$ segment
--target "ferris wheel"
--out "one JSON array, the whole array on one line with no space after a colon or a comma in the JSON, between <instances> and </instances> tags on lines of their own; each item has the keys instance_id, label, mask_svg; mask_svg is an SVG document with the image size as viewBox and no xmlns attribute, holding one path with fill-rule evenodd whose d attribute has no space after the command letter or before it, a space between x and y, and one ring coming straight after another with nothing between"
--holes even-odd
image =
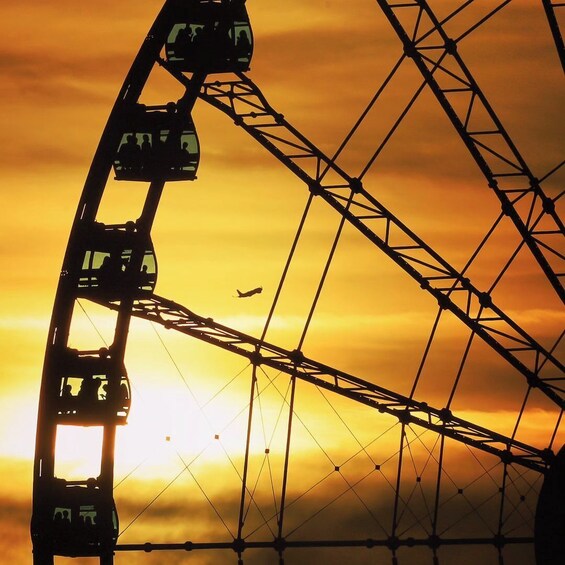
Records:
<instances>
[{"instance_id":1,"label":"ferris wheel","mask_svg":"<svg viewBox=\"0 0 565 565\"><path fill-rule=\"evenodd\" d=\"M562 331L551 335L507 306L505 284L516 265L526 260L543 282L548 304L564 305L564 228L559 209L563 192L553 186L563 170L563 161L535 176L460 53L467 38L499 15L509 2L492 2L477 15L474 0L447 6L423 0L368 2L397 36L398 57L342 143L328 154L291 123L253 80L252 2L241 0L167 0L147 35L119 93L96 152L80 198L60 276L46 350L38 416L31 531L35 565L52 565L58 556L99 559L101 564L125 563L130 552L145 552L148 562L166 562L170 551L192 562L237 563L341 563L444 564L473 562L546 565L560 563L565 554L565 457L562 419L565 397ZM195 105L220 111L299 182L306 199L260 330L253 335L156 294L158 246L153 244L152 231L163 193L173 182L199 184L198 173L207 145L199 140ZM185 336L244 363L235 394L231 377L215 390L206 404L227 398L235 412L221 424L211 424L204 405L184 382L206 431L193 422L186 444L173 447L181 469L169 484L134 510L121 511L115 478L116 435L136 408L135 375L128 376L126 350L134 318ZM403 127L423 92L428 94L464 148L498 214L466 258L447 256L442 238L421 236L417 212L406 219L380 200L379 160ZM307 339L328 320L316 321L342 244L348 237L367 246L375 261L401 273L408 289L404 300L424 300L433 306L420 347L420 357L410 373L399 342L395 377L381 377L375 360L373 375L337 368L330 352L324 359L310 353ZM335 220L334 230L302 318L300 331L291 346L275 342L277 318L312 217L320 207ZM174 540L175 528L159 539L129 537L173 483L185 481L192 487L185 520L190 537ZM58 436L66 428L101 430L98 476L59 477L56 458ZM77 348L71 339L76 318L90 304L114 313L111 341ZM140 215L103 224L98 215L110 183L144 192ZM399 89L395 80L408 67L420 81L380 138L371 130L380 100ZM542 0L555 65L565 67L558 4ZM232 477L219 489L201 459L217 445ZM159 102L144 102L157 72L169 77L182 95L171 101L168 86ZM361 139L369 154L363 165L348 173L347 149ZM474 394L492 397L489 418L463 404ZM509 239L511 252L492 260L497 238ZM353 357L360 352L351 338L340 336L341 347ZM349 277L363 277L372 267L361 263ZM232 445L225 438L237 427L244 431ZM491 273L487 276L478 268L486 254ZM459 225L458 210L451 213L454 239ZM525 304L530 298L525 283L517 290ZM205 515L219 527L214 531L201 525ZM504 406L504 423L496 414L496 405ZM238 296L260 294L262 286ZM434 205L421 213L434 215Z\"/></svg>"}]
</instances>

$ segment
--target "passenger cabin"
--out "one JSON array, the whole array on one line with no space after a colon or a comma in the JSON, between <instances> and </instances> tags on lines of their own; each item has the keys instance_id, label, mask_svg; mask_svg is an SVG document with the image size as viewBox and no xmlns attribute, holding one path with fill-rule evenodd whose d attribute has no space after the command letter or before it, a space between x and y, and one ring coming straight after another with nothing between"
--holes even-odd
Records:
<instances>
[{"instance_id":1,"label":"passenger cabin","mask_svg":"<svg viewBox=\"0 0 565 565\"><path fill-rule=\"evenodd\" d=\"M137 105L129 112L125 112L121 130L121 139L113 162L116 180L145 181L175 181L195 179L200 155L198 139L191 116L186 113L182 114L173 102L165 106L148 106Z\"/></svg>"},{"instance_id":2,"label":"passenger cabin","mask_svg":"<svg viewBox=\"0 0 565 565\"><path fill-rule=\"evenodd\" d=\"M78 295L96 300L118 300L126 294L131 294L135 297L151 294L154 290L157 279L157 263L153 246L149 238L145 242L140 242L140 234L136 231L133 223L122 225L106 225L96 223L85 228L83 239L84 243L84 252L78 280ZM139 270L132 272L130 266L134 251L138 246L142 247L143 256Z\"/></svg>"},{"instance_id":3,"label":"passenger cabin","mask_svg":"<svg viewBox=\"0 0 565 565\"><path fill-rule=\"evenodd\" d=\"M131 387L123 365L117 371L112 365L112 360L102 355L82 354L75 352L68 352L57 362L58 378L58 394L55 404L56 420L58 424L88 426L98 426L111 423L121 425L126 423L131 404Z\"/></svg>"},{"instance_id":4,"label":"passenger cabin","mask_svg":"<svg viewBox=\"0 0 565 565\"><path fill-rule=\"evenodd\" d=\"M35 506L31 524L31 533L34 546L40 546L43 550L47 549L54 555L73 557L84 557L100 555L101 547L113 547L117 541L119 524L115 505L112 501L111 520L111 528L104 532L101 526L102 497L95 478L84 481L66 481L62 479L52 479L40 503Z\"/></svg>"},{"instance_id":5,"label":"passenger cabin","mask_svg":"<svg viewBox=\"0 0 565 565\"><path fill-rule=\"evenodd\" d=\"M245 71L249 69L253 48L253 36L244 0L186 0L177 2L175 14L176 18L166 41L165 51L167 60L173 68L180 71L214 73Z\"/></svg>"}]
</instances>

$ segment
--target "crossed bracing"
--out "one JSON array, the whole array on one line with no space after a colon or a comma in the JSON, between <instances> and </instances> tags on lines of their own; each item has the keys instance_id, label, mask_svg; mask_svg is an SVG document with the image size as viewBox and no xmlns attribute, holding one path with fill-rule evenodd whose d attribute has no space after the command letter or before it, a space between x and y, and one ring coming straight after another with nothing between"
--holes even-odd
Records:
<instances>
[{"instance_id":1,"label":"crossed bracing","mask_svg":"<svg viewBox=\"0 0 565 565\"><path fill-rule=\"evenodd\" d=\"M136 317L160 324L166 328L175 330L246 358L256 366L264 365L376 409L380 412L395 416L402 424L412 424L446 436L460 442L497 456L505 463L512 463L533 469L542 473L551 459L551 452L531 446L458 417L446 408L439 409L376 384L346 373L307 357L298 350L290 351L196 314L184 306L156 295L134 301L132 313ZM110 308L119 309L117 304L100 302Z\"/></svg>"}]
</instances>

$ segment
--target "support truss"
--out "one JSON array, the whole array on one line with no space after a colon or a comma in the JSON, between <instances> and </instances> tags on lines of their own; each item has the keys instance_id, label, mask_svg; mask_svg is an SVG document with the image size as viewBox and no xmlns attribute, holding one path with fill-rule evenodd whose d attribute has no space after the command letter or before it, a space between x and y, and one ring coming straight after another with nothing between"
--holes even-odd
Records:
<instances>
[{"instance_id":1,"label":"support truss","mask_svg":"<svg viewBox=\"0 0 565 565\"><path fill-rule=\"evenodd\" d=\"M511 219L562 301L565 302L565 289L563 285L565 274L564 259L565 227L556 210L555 201L543 192L538 179L534 176L467 67L457 49L457 44L465 35L458 38L450 38L426 0L414 0L399 2L392 0L376 0L402 42L406 55L413 60L485 177L489 186L500 200L503 213ZM555 26L551 25L554 36L559 30L555 19ZM550 2L543 0L547 12ZM552 9L549 14L555 16Z\"/></svg>"},{"instance_id":2,"label":"support truss","mask_svg":"<svg viewBox=\"0 0 565 565\"><path fill-rule=\"evenodd\" d=\"M506 545L534 543L532 537L513 537L495 536L491 538L450 538L435 536L430 536L426 538L415 538L411 537L403 538L370 539L330 540L298 540L294 541L283 539L256 542L237 539L232 542L218 542L200 543L196 542L170 543L119 544L115 547L116 551L126 552L131 551L142 551L146 552L179 550L189 552L200 550L231 550L240 554L245 550L258 549L271 549L281 552L287 549L300 548L373 548L384 547L390 549L396 549L402 547L428 547L437 548L441 546L480 545L487 545L501 548Z\"/></svg>"},{"instance_id":3,"label":"support truss","mask_svg":"<svg viewBox=\"0 0 565 565\"><path fill-rule=\"evenodd\" d=\"M187 308L172 301L154 295L148 298L137 300L134 304L132 314L137 317L161 324L166 328L173 329L246 358L255 365L265 365L335 393L371 407L395 417L402 423L421 427L497 456L505 463L513 463L544 473L547 463L551 462L552 454L549 450L536 448L454 416L450 410L433 408L424 402L420 402L313 360L307 358L299 351L289 351L215 322L211 319L199 316ZM115 310L117 305L104 303Z\"/></svg>"},{"instance_id":4,"label":"support truss","mask_svg":"<svg viewBox=\"0 0 565 565\"><path fill-rule=\"evenodd\" d=\"M447 263L365 190L359 180L348 176L270 107L256 85L239 73L236 80L203 84L206 74L195 73L191 79L168 69L188 90L178 106L189 114L197 94L229 116L307 184L312 194L320 196L436 299L442 308L450 310L525 377L530 387L536 387L563 408L565 392L563 365L493 304L489 293L481 292L461 273ZM438 409L305 357L300 350L289 351L199 316L179 304L148 294L139 299L140 289L134 286L118 293L121 299L109 304L100 299L99 303L118 311L108 380L118 383L116 367L122 365L131 315L163 325L248 359L256 367L264 365L311 384L396 418L402 427L402 442L406 426L417 426L442 437L438 476L443 475L443 442L446 437L494 456L502 463L505 478L510 465L544 475L554 459L551 450L534 447L455 416L448 408ZM34 482L34 510L40 521L39 533L54 520L52 509L44 503L51 500L51 481L54 477L57 419L51 410L58 400L61 371L58 362L61 350L71 357L68 342L74 307L78 295L75 276L82 265L86 233L90 236L123 131L123 117L137 103L156 61L168 68L158 57L181 3L167 0L126 78L99 145L78 208L65 259L62 279L57 293L42 385ZM387 547L395 560L398 547L428 546L434 551L440 546L488 544L499 548L512 543L532 543L532 537L503 537L500 532L481 538L449 538L435 533L440 486L438 477L433 534L415 538L396 533L397 518L395 510L392 536L365 540L346 539L286 541L283 537L282 512L278 515L279 529L275 539L253 542L242 539L247 476L243 472L238 536L228 542L165 544L121 544L114 548L113 517L114 445L117 422L104 423L100 474L97 480L102 502L99 515L104 537L97 548L83 554L97 556L104 565L113 563L113 552L210 549L233 550L240 559L244 549L271 548L280 554L287 548L328 547ZM510 158L496 145L487 144L483 138L506 137L501 127L495 131L466 131L476 151L487 164L490 158L511 169L491 172L506 214L523 222L520 231L558 292L560 273L554 269L555 258L563 260L552 240L559 230L546 225L555 216L554 201L545 196L516 153ZM127 272L138 273L159 201L165 180L157 177L151 184L136 228L140 236L133 248ZM53 565L53 535L35 542L35 564ZM471 90L459 89L471 96L464 125L470 128L472 114L482 95ZM444 59L451 57L451 48L445 48L431 66L430 75L443 73ZM395 497L396 506L401 501L401 448ZM250 404L245 467L248 456L253 408ZM95 360L103 360L103 352L80 352ZM442 85L441 95L449 99L451 91ZM425 61L418 41L413 50ZM504 500L507 490L504 482L498 491ZM289 458L290 424L285 457ZM290 422L294 414L292 402L288 408ZM516 183L518 188L507 187L506 183ZM280 507L286 505L283 493ZM48 526L46 532L57 531Z\"/></svg>"},{"instance_id":5,"label":"support truss","mask_svg":"<svg viewBox=\"0 0 565 565\"><path fill-rule=\"evenodd\" d=\"M542 0L542 1L549 25L556 47L559 58L564 72L565 72L565 47L556 12L556 9L565 7L565 2L554 2L550 0Z\"/></svg>"},{"instance_id":6,"label":"support truss","mask_svg":"<svg viewBox=\"0 0 565 565\"><path fill-rule=\"evenodd\" d=\"M224 112L296 175L308 185L310 191L322 198L415 280L425 290L434 296L441 308L449 310L504 358L526 378L529 386L538 388L559 407L565 408L565 366L493 303L490 293L479 291L467 277L452 266L364 189L360 181L349 176L304 136L288 123L284 116L273 109L255 84L247 76L239 75L239 80L205 83L200 95L202 99ZM167 69L182 83L189 87L191 81L183 75ZM539 376L542 368L546 377Z\"/></svg>"}]
</instances>

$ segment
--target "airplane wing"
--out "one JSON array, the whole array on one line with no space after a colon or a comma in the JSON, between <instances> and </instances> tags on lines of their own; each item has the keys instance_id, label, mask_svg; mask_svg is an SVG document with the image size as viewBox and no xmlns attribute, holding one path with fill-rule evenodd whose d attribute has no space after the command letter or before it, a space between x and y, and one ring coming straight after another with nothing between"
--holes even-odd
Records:
<instances>
[{"instance_id":1,"label":"airplane wing","mask_svg":"<svg viewBox=\"0 0 565 565\"><path fill-rule=\"evenodd\" d=\"M243 292L238 289L237 290L238 296L236 297L241 298L250 297L256 294L258 294L262 292L263 288L261 287L256 287L256 288Z\"/></svg>"}]
</instances>

